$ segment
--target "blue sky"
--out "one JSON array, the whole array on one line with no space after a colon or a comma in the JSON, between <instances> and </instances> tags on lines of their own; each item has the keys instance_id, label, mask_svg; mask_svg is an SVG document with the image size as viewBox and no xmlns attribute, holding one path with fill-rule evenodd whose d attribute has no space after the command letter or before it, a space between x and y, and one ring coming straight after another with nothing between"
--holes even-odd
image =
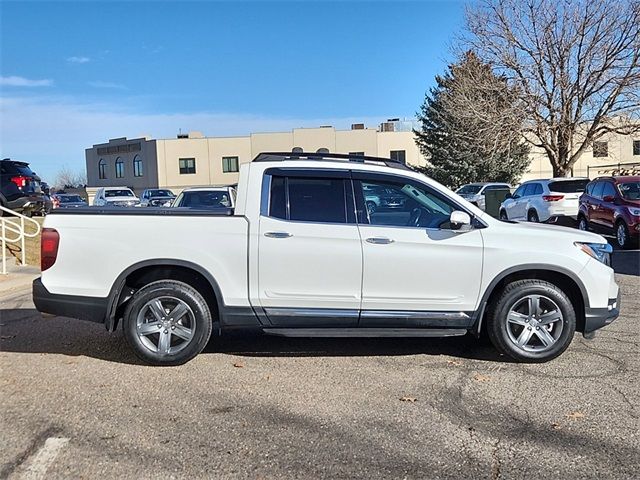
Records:
<instances>
[{"instance_id":1,"label":"blue sky","mask_svg":"<svg viewBox=\"0 0 640 480\"><path fill-rule=\"evenodd\" d=\"M363 121L372 126L388 117L413 117L429 88L451 59L450 44L462 25L464 4L458 1L294 2L262 1L256 2L115 2L11 2L1 1L0 156L28 160L40 175L51 180L63 165L75 170L84 169L84 149L109 138L147 134L157 138L172 137L180 130L201 130L207 135L244 135L258 131L276 131L330 124L346 129L352 121Z\"/></svg>"}]
</instances>

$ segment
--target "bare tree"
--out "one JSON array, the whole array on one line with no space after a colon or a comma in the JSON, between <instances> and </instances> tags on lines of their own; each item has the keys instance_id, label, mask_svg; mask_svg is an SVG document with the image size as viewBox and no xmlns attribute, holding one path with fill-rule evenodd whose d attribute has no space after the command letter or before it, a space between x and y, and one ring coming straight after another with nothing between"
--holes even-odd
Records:
<instances>
[{"instance_id":1,"label":"bare tree","mask_svg":"<svg viewBox=\"0 0 640 480\"><path fill-rule=\"evenodd\" d=\"M70 169L66 164L57 172L54 184L55 188L59 189L80 187L86 185L86 174L83 172L75 172Z\"/></svg>"},{"instance_id":2,"label":"bare tree","mask_svg":"<svg viewBox=\"0 0 640 480\"><path fill-rule=\"evenodd\" d=\"M640 131L640 0L481 0L467 9L467 28L470 34L465 40L466 47L471 46L483 59L497 68L519 91L525 108L527 124L526 137L531 144L545 150L556 176L567 176L580 155L597 140L610 133L631 134Z\"/></svg>"}]
</instances>

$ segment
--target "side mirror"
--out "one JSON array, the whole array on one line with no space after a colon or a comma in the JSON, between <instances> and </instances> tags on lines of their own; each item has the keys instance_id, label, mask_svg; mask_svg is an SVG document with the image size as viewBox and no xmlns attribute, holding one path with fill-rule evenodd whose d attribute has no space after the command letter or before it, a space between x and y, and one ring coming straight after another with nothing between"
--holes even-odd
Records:
<instances>
[{"instance_id":1,"label":"side mirror","mask_svg":"<svg viewBox=\"0 0 640 480\"><path fill-rule=\"evenodd\" d=\"M509 199L513 198L512 192L511 194L510 192L505 195L505 199Z\"/></svg>"},{"instance_id":2,"label":"side mirror","mask_svg":"<svg viewBox=\"0 0 640 480\"><path fill-rule=\"evenodd\" d=\"M450 218L450 229L462 232L467 231L471 229L471 219L470 215L462 211L456 210L451 213Z\"/></svg>"},{"instance_id":3,"label":"side mirror","mask_svg":"<svg viewBox=\"0 0 640 480\"><path fill-rule=\"evenodd\" d=\"M607 195L603 197L603 201L609 203L614 201L615 199L615 197L611 195Z\"/></svg>"}]
</instances>

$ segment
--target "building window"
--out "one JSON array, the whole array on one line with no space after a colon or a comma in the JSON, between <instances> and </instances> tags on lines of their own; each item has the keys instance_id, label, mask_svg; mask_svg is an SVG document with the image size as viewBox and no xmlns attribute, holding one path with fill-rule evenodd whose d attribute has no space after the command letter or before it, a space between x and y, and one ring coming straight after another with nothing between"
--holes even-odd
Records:
<instances>
[{"instance_id":1,"label":"building window","mask_svg":"<svg viewBox=\"0 0 640 480\"><path fill-rule=\"evenodd\" d=\"M196 174L195 158L179 158L179 168L180 174Z\"/></svg>"},{"instance_id":2,"label":"building window","mask_svg":"<svg viewBox=\"0 0 640 480\"><path fill-rule=\"evenodd\" d=\"M608 142L602 141L598 142L593 142L593 157L608 157Z\"/></svg>"},{"instance_id":3,"label":"building window","mask_svg":"<svg viewBox=\"0 0 640 480\"><path fill-rule=\"evenodd\" d=\"M115 167L115 178L123 178L124 176L124 163L121 157L116 158Z\"/></svg>"},{"instance_id":4,"label":"building window","mask_svg":"<svg viewBox=\"0 0 640 480\"><path fill-rule=\"evenodd\" d=\"M223 173L239 172L239 160L237 156L232 157L222 157L222 161Z\"/></svg>"},{"instance_id":5,"label":"building window","mask_svg":"<svg viewBox=\"0 0 640 480\"><path fill-rule=\"evenodd\" d=\"M633 155L635 156L640 155L640 140L634 140L633 143Z\"/></svg>"},{"instance_id":6,"label":"building window","mask_svg":"<svg viewBox=\"0 0 640 480\"><path fill-rule=\"evenodd\" d=\"M106 171L106 163L104 159L100 159L98 165L99 180L100 179L105 179L107 178Z\"/></svg>"},{"instance_id":7,"label":"building window","mask_svg":"<svg viewBox=\"0 0 640 480\"><path fill-rule=\"evenodd\" d=\"M139 155L135 155L133 162L133 165L134 177L142 177L143 175L143 162Z\"/></svg>"},{"instance_id":8,"label":"building window","mask_svg":"<svg viewBox=\"0 0 640 480\"><path fill-rule=\"evenodd\" d=\"M397 161L403 164L406 164L406 151L404 150L398 150L396 151L390 151L390 159L396 161Z\"/></svg>"},{"instance_id":9,"label":"building window","mask_svg":"<svg viewBox=\"0 0 640 480\"><path fill-rule=\"evenodd\" d=\"M365 154L365 152L349 152L349 155L352 156L364 156Z\"/></svg>"}]
</instances>

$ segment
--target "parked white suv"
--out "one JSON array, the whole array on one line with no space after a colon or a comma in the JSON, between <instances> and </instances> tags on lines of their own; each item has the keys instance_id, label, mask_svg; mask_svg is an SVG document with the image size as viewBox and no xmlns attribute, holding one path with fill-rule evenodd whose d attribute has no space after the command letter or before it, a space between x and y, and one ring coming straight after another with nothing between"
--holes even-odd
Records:
<instances>
[{"instance_id":1,"label":"parked white suv","mask_svg":"<svg viewBox=\"0 0 640 480\"><path fill-rule=\"evenodd\" d=\"M140 201L136 196L132 190L127 187L104 187L98 189L96 192L93 203L94 206L115 206L130 207L139 205Z\"/></svg>"},{"instance_id":2,"label":"parked white suv","mask_svg":"<svg viewBox=\"0 0 640 480\"><path fill-rule=\"evenodd\" d=\"M564 221L575 222L577 218L579 206L579 198L589 182L589 178L554 178L550 179L532 180L522 183L515 192L502 203L500 209L500 220L526 220L530 222Z\"/></svg>"},{"instance_id":3,"label":"parked white suv","mask_svg":"<svg viewBox=\"0 0 640 480\"><path fill-rule=\"evenodd\" d=\"M471 203L477 206L482 210L486 210L486 202L485 197L487 191L501 189L510 189L511 185L507 183L497 183L476 183L466 184L456 190L456 193Z\"/></svg>"},{"instance_id":4,"label":"parked white suv","mask_svg":"<svg viewBox=\"0 0 640 480\"><path fill-rule=\"evenodd\" d=\"M588 337L618 317L618 287L608 263L611 248L602 236L589 232L537 224L500 222L436 182L392 160L334 154L263 154L241 167L235 208L199 209L58 209L46 218L42 235L42 277L34 282L33 299L38 311L104 323L110 332L122 321L124 336L140 358L157 365L173 365L186 362L205 348L211 335L244 328L258 329L270 335L320 337L439 337L486 333L499 351L520 361L543 362L558 356L569 346L576 330ZM367 212L366 191L388 188L402 197L401 207ZM87 268L87 259L94 259L93 268Z\"/></svg>"}]
</instances>

